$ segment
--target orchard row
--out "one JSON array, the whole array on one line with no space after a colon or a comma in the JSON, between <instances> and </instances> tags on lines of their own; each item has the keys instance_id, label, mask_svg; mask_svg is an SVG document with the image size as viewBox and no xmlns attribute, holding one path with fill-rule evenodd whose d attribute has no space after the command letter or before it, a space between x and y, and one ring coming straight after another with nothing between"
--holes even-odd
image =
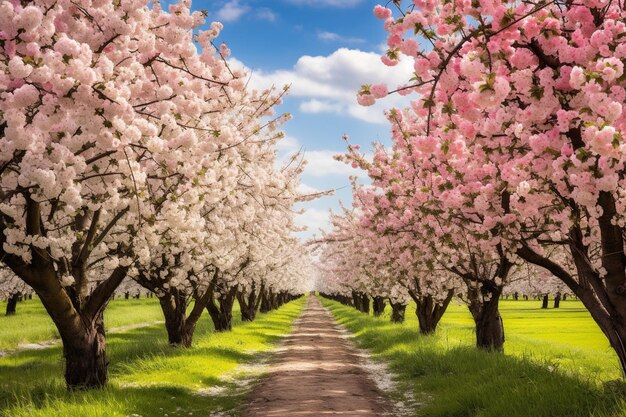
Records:
<instances>
[{"instance_id":1,"label":"orchard row","mask_svg":"<svg viewBox=\"0 0 626 417\"><path fill-rule=\"evenodd\" d=\"M511 292L535 291L518 287L539 288L539 292L569 292L582 301L616 352L622 366L626 370L626 258L623 245L626 234L626 113L623 108L626 97L626 13L622 3L597 0L566 1L414 0L406 8L404 2L389 2L389 8L377 6L374 11L388 32L388 51L382 59L389 67L408 59L414 67L414 76L392 92L412 97L407 108L387 111L392 136L391 146L375 145L373 155L362 153L358 146L348 145L348 153L339 158L368 174L371 184L353 187L354 207L332 217L334 229L316 241L324 274L324 292L343 297L366 294L405 304L411 298L416 304L421 331L431 333L455 294L467 302L476 325L477 346L491 350L502 350L505 336L497 304L508 286ZM364 85L357 97L361 104L370 105L389 94L386 84Z\"/></svg>"},{"instance_id":2,"label":"orchard row","mask_svg":"<svg viewBox=\"0 0 626 417\"><path fill-rule=\"evenodd\" d=\"M235 297L249 321L253 319L262 301L268 310L304 291L309 267L306 252L294 237L294 202L310 199L297 191L304 163L298 154L283 164L277 162L276 144L284 135L277 129L289 116L273 114L286 90L253 91L247 87L248 74L228 66L229 48L213 45L223 26L213 22L207 30L199 30L207 14L190 10L190 1L182 1L163 10L158 2L143 0L41 0L0 2L0 256L4 291L25 291L27 285L36 293L60 332L66 364L65 380L70 389L100 387L108 380L103 317L109 299L128 285L138 285L156 295L163 311L170 344L190 347L195 327L204 310L208 310L217 330L228 330Z\"/></svg>"}]
</instances>

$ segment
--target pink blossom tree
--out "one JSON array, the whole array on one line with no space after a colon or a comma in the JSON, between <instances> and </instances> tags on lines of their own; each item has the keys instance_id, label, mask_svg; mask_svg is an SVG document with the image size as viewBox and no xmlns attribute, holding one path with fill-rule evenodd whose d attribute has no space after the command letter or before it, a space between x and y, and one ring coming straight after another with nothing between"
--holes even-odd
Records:
<instances>
[{"instance_id":1,"label":"pink blossom tree","mask_svg":"<svg viewBox=\"0 0 626 417\"><path fill-rule=\"evenodd\" d=\"M585 305L614 348L625 370L626 352L623 341L626 336L626 279L623 234L624 179L623 110L624 88L623 67L625 22L621 4L601 3L594 0L579 2L512 2L492 3L479 1L469 3L457 1L443 5L437 2L416 1L405 10L397 1L399 17L394 18L391 9L376 6L375 14L386 21L389 51L382 59L391 66L406 58L415 62L415 78L397 88L403 94L417 93L420 97L412 102L413 126L408 132L411 139L427 153L445 155L448 161L481 161L483 174L477 175L457 164L456 170L461 181L475 190L491 188L493 196L486 200L482 194L467 193L459 199L459 206L481 218L491 228L501 228L501 243L508 257L516 256L544 268L564 282ZM361 103L368 104L385 95L387 89L367 85L358 96ZM549 257L550 247L563 246L576 273L572 274L563 263Z\"/></svg>"},{"instance_id":2,"label":"pink blossom tree","mask_svg":"<svg viewBox=\"0 0 626 417\"><path fill-rule=\"evenodd\" d=\"M386 222L388 216L393 216L386 203L380 204L383 193L379 193L375 190L354 187L355 209L351 211L344 209L343 215L333 215L332 220L334 227L333 231L324 235L318 242L322 244L321 258L322 268L326 273L326 279L343 280L344 284L333 290L328 289L324 292L341 292L342 288L349 288L352 294L352 304L361 311L369 312L363 305L363 294L370 296L374 299L375 315L381 311L376 311L376 298L388 299L392 306L392 321L402 321L407 300L411 298L416 302L416 311L421 333L428 334L433 332L455 293L455 278L445 270L435 271L432 264L424 262L423 249L413 233L393 233Z\"/></svg>"},{"instance_id":3,"label":"pink blossom tree","mask_svg":"<svg viewBox=\"0 0 626 417\"><path fill-rule=\"evenodd\" d=\"M468 158L456 160L453 164L440 153L430 154L411 138L410 129L415 128L415 121L409 111L402 112L392 111L389 115L392 125L393 147L388 151L378 144L371 162L358 152L358 147L349 146L349 153L341 158L367 171L372 182L373 192L356 194L355 199L365 214L363 222L375 232L394 236L404 247L397 248L395 257L407 247L411 248L404 261L413 259L412 274L413 288L409 290L417 305L420 327L427 333L433 331L459 285L454 280L464 283L464 289L458 292L467 302L476 324L477 347L500 350L504 342L504 332L498 309L498 302L512 264L501 243L501 229L485 224L486 219L459 205L459 197L471 193L481 192L485 201L493 191L486 187L480 190L473 189L476 183L469 187L460 179L458 167L470 170L477 163ZM479 175L486 175L486 171L479 171Z\"/></svg>"}]
</instances>

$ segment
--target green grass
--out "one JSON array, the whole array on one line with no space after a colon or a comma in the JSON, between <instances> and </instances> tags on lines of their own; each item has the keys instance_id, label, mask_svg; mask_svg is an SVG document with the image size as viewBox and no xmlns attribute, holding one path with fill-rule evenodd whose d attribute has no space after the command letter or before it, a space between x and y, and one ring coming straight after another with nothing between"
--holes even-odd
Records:
<instances>
[{"instance_id":1,"label":"green grass","mask_svg":"<svg viewBox=\"0 0 626 417\"><path fill-rule=\"evenodd\" d=\"M596 381L603 381L620 378L621 372L617 358L607 340L580 301L563 301L559 309L540 309L541 301L521 301L503 300L499 305L505 328L505 349L506 353L547 362L551 366L567 373ZM448 339L451 346L460 346L471 345L475 340L473 321L465 305L452 304L442 319L440 335ZM410 306L407 309L408 326L417 326L417 320Z\"/></svg>"},{"instance_id":2,"label":"green grass","mask_svg":"<svg viewBox=\"0 0 626 417\"><path fill-rule=\"evenodd\" d=\"M39 300L36 298L18 303L17 308L17 315L5 317L6 301L0 302L0 351L15 350L19 344L40 342L60 338L52 321ZM163 315L156 298L144 299L112 300L105 311L105 323L109 329L144 323L150 323L163 320Z\"/></svg>"},{"instance_id":3,"label":"green grass","mask_svg":"<svg viewBox=\"0 0 626 417\"><path fill-rule=\"evenodd\" d=\"M351 308L329 300L322 300L338 320L355 334L358 343L389 364L399 381L398 391L410 390L420 404L416 408L415 415L433 417L559 417L626 416L626 404L621 400L626 394L623 382L615 380L620 376L617 360L600 331L579 302L566 301L559 310L541 310L539 301L503 301L501 309L506 333L505 354L482 352L474 348L473 322L465 306L452 305L442 321L440 328L434 336L420 336L412 305L407 308L407 322L401 325L389 323L389 311L379 318L364 315Z\"/></svg>"},{"instance_id":4,"label":"green grass","mask_svg":"<svg viewBox=\"0 0 626 417\"><path fill-rule=\"evenodd\" d=\"M64 387L62 353L60 347L18 353L0 359L0 416L5 417L95 417L142 416L146 417L205 416L222 411L235 410L243 398L243 391L236 388L236 381L225 381L222 377L236 373L237 366L258 360L260 355L270 350L291 327L294 319L298 317L304 305L304 297L273 312L259 315L254 323L240 323L239 314L234 314L233 331L226 333L214 333L208 314L201 318L194 339L194 347L190 349L172 348L168 346L164 325L158 325L111 334L107 338L110 363L109 371L110 381L106 389L97 391L68 393ZM150 309L156 307L151 300L123 300L111 305L109 324L124 325L123 311L134 314L136 308L127 311L125 303L137 303L137 309L143 311L141 320L160 319L151 316ZM210 395L208 390L217 387L223 388Z\"/></svg>"}]
</instances>

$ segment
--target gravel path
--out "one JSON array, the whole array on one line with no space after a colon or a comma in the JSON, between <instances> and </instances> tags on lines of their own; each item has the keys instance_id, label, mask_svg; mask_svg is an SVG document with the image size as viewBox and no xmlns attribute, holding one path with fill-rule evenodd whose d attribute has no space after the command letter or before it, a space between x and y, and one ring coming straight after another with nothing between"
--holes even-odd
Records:
<instances>
[{"instance_id":1,"label":"gravel path","mask_svg":"<svg viewBox=\"0 0 626 417\"><path fill-rule=\"evenodd\" d=\"M270 370L269 375L250 393L247 406L243 414L244 417L322 416L328 415L349 416L372 416L380 417L391 410L389 402L360 364L359 353L348 338L338 328L336 322L316 297L310 297L305 311L298 321L294 330L286 339Z\"/></svg>"}]
</instances>

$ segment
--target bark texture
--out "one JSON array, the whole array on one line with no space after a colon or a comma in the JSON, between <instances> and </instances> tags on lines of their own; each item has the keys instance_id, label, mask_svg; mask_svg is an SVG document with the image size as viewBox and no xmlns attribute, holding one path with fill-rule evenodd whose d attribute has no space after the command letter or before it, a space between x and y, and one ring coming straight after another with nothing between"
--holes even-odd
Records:
<instances>
[{"instance_id":1,"label":"bark texture","mask_svg":"<svg viewBox=\"0 0 626 417\"><path fill-rule=\"evenodd\" d=\"M417 317L421 334L430 334L434 333L454 294L452 290L448 292L445 299L441 303L437 303L435 299L430 295L424 296L410 289L409 293L416 304L416 310L415 312Z\"/></svg>"},{"instance_id":2,"label":"bark texture","mask_svg":"<svg viewBox=\"0 0 626 417\"><path fill-rule=\"evenodd\" d=\"M264 291L264 286L262 285L260 290L261 291L257 292L254 284L249 291L247 296L244 291L237 291L237 299L239 303L241 311L241 315L242 321L246 321L250 322L255 320L257 312L259 309L261 303L262 295Z\"/></svg>"},{"instance_id":3,"label":"bark texture","mask_svg":"<svg viewBox=\"0 0 626 417\"><path fill-rule=\"evenodd\" d=\"M470 298L469 309L475 322L476 340L476 347L490 351L502 351L504 346L505 338L503 323L499 311L499 293L497 297L492 291L490 299L486 300L481 295L473 294Z\"/></svg>"},{"instance_id":4,"label":"bark texture","mask_svg":"<svg viewBox=\"0 0 626 417\"><path fill-rule=\"evenodd\" d=\"M236 285L229 289L222 289L223 292L218 294L217 297L211 296L206 307L213 322L215 331L219 332L223 332L232 330L232 311L238 287L237 285Z\"/></svg>"},{"instance_id":5,"label":"bark texture","mask_svg":"<svg viewBox=\"0 0 626 417\"><path fill-rule=\"evenodd\" d=\"M383 314L386 307L386 302L384 297L383 297L375 296L377 297L373 297L373 299L372 308L374 316L378 317L382 315Z\"/></svg>"},{"instance_id":6,"label":"bark texture","mask_svg":"<svg viewBox=\"0 0 626 417\"><path fill-rule=\"evenodd\" d=\"M7 300L6 312L6 316L15 315L16 313L16 309L18 301L20 301L21 297L21 293L17 293L11 294Z\"/></svg>"},{"instance_id":7,"label":"bark texture","mask_svg":"<svg viewBox=\"0 0 626 417\"><path fill-rule=\"evenodd\" d=\"M391 318L391 322L396 323L403 323L405 319L405 317L406 305L401 303L394 303L390 301L390 303L392 310Z\"/></svg>"}]
</instances>

